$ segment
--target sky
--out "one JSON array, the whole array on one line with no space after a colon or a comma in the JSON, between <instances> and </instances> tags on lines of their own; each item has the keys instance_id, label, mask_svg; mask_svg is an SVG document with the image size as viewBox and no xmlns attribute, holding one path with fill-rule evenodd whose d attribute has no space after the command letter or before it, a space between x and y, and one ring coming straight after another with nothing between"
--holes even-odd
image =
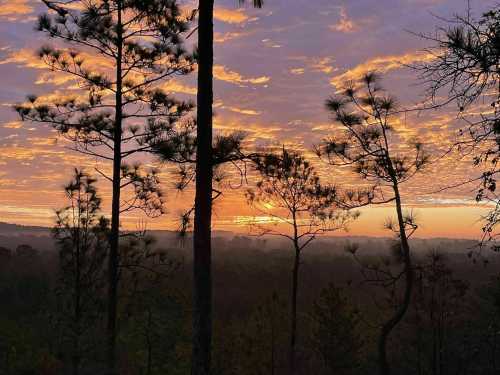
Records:
<instances>
[{"instance_id":1,"label":"sky","mask_svg":"<svg viewBox=\"0 0 500 375\"><path fill-rule=\"evenodd\" d=\"M360 77L366 72L374 70L382 74L384 87L397 98L401 107L410 108L425 99L425 87L418 79L416 72L404 65L426 61L430 58L424 50L429 44L414 34L431 32L454 14L463 14L467 8L467 0L267 0L263 9L237 6L237 0L217 0L215 15L215 120L216 132L246 131L248 148L287 146L304 152L316 166L323 180L336 184L353 185L359 183L348 169L333 169L315 158L311 149L336 129L324 107L325 99L339 90L346 81ZM44 10L40 0L0 0L0 222L51 226L54 222L54 211L65 204L62 187L70 179L73 168L81 167L92 173L95 167L110 168L102 162L69 150L68 145L50 126L20 121L11 106L23 101L28 94L45 95L75 92L74 83L49 71L34 55L38 47L49 43L44 36L33 29L38 15ZM397 120L396 127L402 142L418 137L433 156L433 162L422 174L403 186L403 197L406 209L414 211L419 223L418 237L478 238L481 234L481 216L486 213L487 206L474 202L474 186L468 185L436 193L444 187L458 184L476 174L468 159L456 154L443 155L455 138L462 123L456 117L456 108L451 106L439 110L413 113ZM153 158L144 155L143 163L161 168L166 198L167 215L152 219L135 212L123 217L122 224L127 228L145 225L152 229L176 229L178 214L192 203L192 188L182 194L173 189L174 177L168 173L169 167L160 164ZM214 209L214 228L245 233L254 217L260 215L246 204L244 193L247 186L237 189L228 183L221 197L217 199ZM395 214L391 206L362 208L360 218L350 226L349 235L390 236L383 227L384 221ZM196 99L195 74L184 78L175 78L167 83L170 91L181 98ZM496 1L470 0L472 14L478 16L485 10L496 5ZM102 180L99 186L104 199L104 212L108 211L110 192L108 184ZM183 0L186 7L193 4Z\"/></svg>"}]
</instances>

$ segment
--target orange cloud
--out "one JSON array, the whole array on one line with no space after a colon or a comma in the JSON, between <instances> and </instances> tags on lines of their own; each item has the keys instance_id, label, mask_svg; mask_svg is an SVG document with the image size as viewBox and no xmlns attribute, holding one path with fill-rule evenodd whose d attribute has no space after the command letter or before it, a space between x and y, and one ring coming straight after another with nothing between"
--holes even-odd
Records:
<instances>
[{"instance_id":1,"label":"orange cloud","mask_svg":"<svg viewBox=\"0 0 500 375\"><path fill-rule=\"evenodd\" d=\"M394 70L399 69L404 65L413 63L430 61L434 59L434 55L427 53L413 52L398 56L396 55L384 56L372 58L363 63L356 66L339 75L332 78L330 82L332 85L338 88L343 86L347 81L360 79L364 75L369 72L374 71L381 73L385 73Z\"/></svg>"},{"instance_id":2,"label":"orange cloud","mask_svg":"<svg viewBox=\"0 0 500 375\"><path fill-rule=\"evenodd\" d=\"M84 92L79 93L79 95L72 93L67 93L56 90L56 91L49 93L44 94L36 97L36 104L42 105L43 104L51 104L55 102L62 102L68 100L82 101L87 98Z\"/></svg>"},{"instance_id":3,"label":"orange cloud","mask_svg":"<svg viewBox=\"0 0 500 375\"><path fill-rule=\"evenodd\" d=\"M40 74L35 82L35 84L39 85L44 84L52 84L58 86L64 85L70 82L74 82L78 79L76 77L66 73L56 72L45 72Z\"/></svg>"},{"instance_id":4,"label":"orange cloud","mask_svg":"<svg viewBox=\"0 0 500 375\"><path fill-rule=\"evenodd\" d=\"M217 43L224 43L231 40L238 38L244 35L248 35L246 33L238 32L228 32L224 33L216 32L214 34L214 42Z\"/></svg>"},{"instance_id":5,"label":"orange cloud","mask_svg":"<svg viewBox=\"0 0 500 375\"><path fill-rule=\"evenodd\" d=\"M53 146L57 145L57 138L53 138L33 137L28 137L27 140L34 146Z\"/></svg>"},{"instance_id":6,"label":"orange cloud","mask_svg":"<svg viewBox=\"0 0 500 375\"><path fill-rule=\"evenodd\" d=\"M214 126L218 131L227 132L231 132L244 130L249 136L245 139L250 143L251 143L257 140L264 140L273 141L277 138L277 134L283 131L282 127L276 125L256 123L256 122L249 123L245 123L244 127L242 128L241 120L235 119L225 119L220 116L214 118Z\"/></svg>"},{"instance_id":7,"label":"orange cloud","mask_svg":"<svg viewBox=\"0 0 500 375\"><path fill-rule=\"evenodd\" d=\"M22 147L18 145L13 145L11 146L6 146L0 148L2 155L2 159L10 159L20 161L30 161L34 160L38 157L47 157L48 155L53 156L60 156L62 159L66 151L62 150L56 150L44 148Z\"/></svg>"},{"instance_id":8,"label":"orange cloud","mask_svg":"<svg viewBox=\"0 0 500 375\"><path fill-rule=\"evenodd\" d=\"M333 66L331 65L333 61L330 57L322 57L324 58L319 58L313 59L309 65L312 71L317 72L322 72L327 74L331 73L335 70Z\"/></svg>"},{"instance_id":9,"label":"orange cloud","mask_svg":"<svg viewBox=\"0 0 500 375\"><path fill-rule=\"evenodd\" d=\"M251 78L247 78L243 77L240 73L227 69L224 65L215 65L213 70L215 78L219 80L228 82L236 84L264 84L270 81L270 77L266 76L257 77Z\"/></svg>"},{"instance_id":10,"label":"orange cloud","mask_svg":"<svg viewBox=\"0 0 500 375\"><path fill-rule=\"evenodd\" d=\"M18 66L33 68L38 69L47 69L47 65L42 61L38 57L33 50L27 49L22 49L15 51L11 52L6 58L0 61L0 65L9 64L14 64Z\"/></svg>"},{"instance_id":11,"label":"orange cloud","mask_svg":"<svg viewBox=\"0 0 500 375\"><path fill-rule=\"evenodd\" d=\"M21 68L29 68L44 71L39 73L37 78L34 83L37 85L52 84L50 85L60 86L67 89L78 89L80 88L78 84L79 78L69 73L56 71L51 71L49 67L38 55L35 50L25 49L21 49L10 52L7 57L0 61L0 65L12 64ZM97 71L104 73L108 72L113 66L112 61L99 55L95 55L85 52L80 52L79 55L83 60L85 66L90 66Z\"/></svg>"},{"instance_id":12,"label":"orange cloud","mask_svg":"<svg viewBox=\"0 0 500 375\"><path fill-rule=\"evenodd\" d=\"M31 5L29 0L0 0L0 18L5 18L11 21L18 21L22 20L22 16L25 19L27 14L33 14L34 8L32 4Z\"/></svg>"},{"instance_id":13,"label":"orange cloud","mask_svg":"<svg viewBox=\"0 0 500 375\"><path fill-rule=\"evenodd\" d=\"M165 90L176 93L180 93L192 95L196 95L198 90L194 87L189 86L185 85L182 83L175 80L171 80L167 82L161 87Z\"/></svg>"},{"instance_id":14,"label":"orange cloud","mask_svg":"<svg viewBox=\"0 0 500 375\"><path fill-rule=\"evenodd\" d=\"M233 10L225 8L214 8L214 19L227 23L234 24L238 24L243 23L251 19L244 13L242 9L237 10Z\"/></svg>"},{"instance_id":15,"label":"orange cloud","mask_svg":"<svg viewBox=\"0 0 500 375\"><path fill-rule=\"evenodd\" d=\"M2 126L5 128L12 129L18 129L22 127L22 122L18 121L13 121L11 122L6 123Z\"/></svg>"},{"instance_id":16,"label":"orange cloud","mask_svg":"<svg viewBox=\"0 0 500 375\"><path fill-rule=\"evenodd\" d=\"M322 57L320 56L316 57L302 56L292 56L288 59L294 61L299 61L303 66L296 67L289 69L290 74L299 75L305 74L306 70L317 73L323 73L328 74L332 73L338 69L333 66L333 58L326 56Z\"/></svg>"}]
</instances>

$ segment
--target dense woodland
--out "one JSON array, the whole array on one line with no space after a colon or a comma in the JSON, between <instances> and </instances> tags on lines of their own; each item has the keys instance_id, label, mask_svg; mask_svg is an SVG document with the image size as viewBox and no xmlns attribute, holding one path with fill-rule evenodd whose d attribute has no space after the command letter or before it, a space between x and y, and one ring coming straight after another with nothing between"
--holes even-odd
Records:
<instances>
[{"instance_id":1,"label":"dense woodland","mask_svg":"<svg viewBox=\"0 0 500 375\"><path fill-rule=\"evenodd\" d=\"M472 241L415 240L416 289L410 310L389 344L389 350L395 373L422 374L494 374L498 372L498 315L500 291L496 271L500 261L493 254L488 265L473 263L467 255ZM213 374L286 374L290 314L288 307L292 253L285 248L286 242L227 236L216 237L214 245L214 321ZM324 240L309 249L304 259L298 305L297 369L303 374L365 374L377 372L376 342L379 324L395 302L390 289L368 285L360 271L360 266L344 249L353 239L340 238ZM2 350L2 369L7 374L69 374L72 351L67 329L68 312L62 308L59 290L59 257L56 251L37 251L30 247L20 246L12 252L2 251L1 295L5 303L1 318ZM192 275L192 257L187 243L185 248L164 249L174 263L162 279L144 279L137 285L127 278L120 300L119 327L119 348L120 372L124 374L187 374L190 370ZM95 374L102 370L105 350L104 321L85 326L82 334L81 373ZM391 239L372 240L358 239L360 258L375 263L390 253ZM105 305L105 293L101 290L101 310Z\"/></svg>"},{"instance_id":2,"label":"dense woodland","mask_svg":"<svg viewBox=\"0 0 500 375\"><path fill-rule=\"evenodd\" d=\"M384 88L382 75L371 71L354 81L346 81L325 100L324 111L332 126L322 141L310 150L315 160L290 145L275 145L264 149L251 146L244 132L225 133L213 131L214 0L201 0L194 9L184 9L174 0L43 1L47 11L38 18L37 31L47 37L47 44L34 51L49 70L77 81L79 95L29 96L14 108L22 121L52 126L74 151L100 162L93 171L75 168L64 189L66 201L58 210L49 236L39 228L26 228L19 237L14 226L0 237L0 374L103 374L107 375L208 374L499 374L500 282L497 231L500 210L496 180L499 156L500 54L500 9L495 8L476 19L469 14L436 20L436 32L414 36L427 42L430 59L410 67L426 89L426 101L405 108ZM469 159L475 200L488 203L491 210L482 220L481 241L418 240L418 217L406 207L406 186L441 157L426 140L406 139L398 133L398 123L409 111L431 111L452 103L463 126L447 154ZM163 216L168 203L160 173L169 171L179 190L194 189L194 199L180 216L176 234L123 229L121 219L132 211L150 217ZM228 188L241 189L250 208L272 220L250 224L248 237L222 236L212 232L212 208ZM386 222L387 239L345 238L333 235L359 219L359 208L378 205L393 208L393 219ZM164 85L172 78L192 75L197 75L197 103L176 98ZM335 184L317 170L320 163L332 177L347 169L360 181L356 186ZM100 188L108 183L111 193L110 211L104 210ZM252 5L260 9L265 3L254 0Z\"/></svg>"}]
</instances>

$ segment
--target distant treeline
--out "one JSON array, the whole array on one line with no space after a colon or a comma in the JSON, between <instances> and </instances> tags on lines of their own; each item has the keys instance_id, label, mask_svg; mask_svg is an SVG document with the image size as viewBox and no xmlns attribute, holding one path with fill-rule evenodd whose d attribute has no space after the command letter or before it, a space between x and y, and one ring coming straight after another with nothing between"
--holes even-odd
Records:
<instances>
[{"instance_id":1,"label":"distant treeline","mask_svg":"<svg viewBox=\"0 0 500 375\"><path fill-rule=\"evenodd\" d=\"M423 246L418 248L415 262L421 267L417 274L417 286L410 311L390 342L391 356L396 374L494 374L500 370L495 359L500 354L498 331L500 310L498 282L494 276L500 264L500 259L493 257L488 265L471 262L464 248L449 247L438 249L426 246L435 241L418 241ZM291 253L281 248L263 251L250 247L243 237L221 241L214 254L214 301L216 305L214 325L217 335L213 355L215 374L287 374L287 335L289 279ZM311 248L303 265L298 300L298 321L301 328L297 343L297 367L301 374L329 374L333 372L341 374L365 374L377 372L375 346L377 327L390 305L391 291L366 284L358 263L349 256ZM0 298L2 305L0 316L0 374L56 375L70 373L71 353L61 315L61 295L57 291L60 262L57 251L38 251L28 246L22 246L10 253L0 252ZM131 295L121 294L119 319L121 348L119 352L121 374L188 374L190 365L190 302L192 295L192 265L185 249L173 248L166 251L170 259L175 262L175 272L158 282L141 280L141 287ZM103 369L104 336L100 328L105 322L100 318L94 327L85 326L82 342L81 374L96 374ZM367 263L380 260L378 240L367 240L360 258ZM440 241L449 245L464 243L460 241ZM440 372L433 372L436 365Z\"/></svg>"}]
</instances>

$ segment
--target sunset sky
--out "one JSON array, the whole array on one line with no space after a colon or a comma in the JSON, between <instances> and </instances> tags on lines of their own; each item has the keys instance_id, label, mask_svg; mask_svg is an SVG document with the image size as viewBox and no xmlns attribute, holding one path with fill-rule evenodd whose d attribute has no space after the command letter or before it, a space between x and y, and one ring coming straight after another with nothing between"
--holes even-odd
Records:
<instances>
[{"instance_id":1,"label":"sunset sky","mask_svg":"<svg viewBox=\"0 0 500 375\"><path fill-rule=\"evenodd\" d=\"M420 84L414 71L401 65L427 61L430 57L421 50L428 44L412 33L433 32L442 22L438 17L448 17L466 10L467 0L267 0L263 9L237 8L238 0L217 0L215 31L215 127L219 131L243 130L248 133L248 148L284 145L306 152L327 182L356 184L356 180L348 169L335 170L317 160L311 152L312 147L335 129L324 107L324 101L348 80L358 78L371 69L383 73L383 86L398 98L401 107L412 107L423 99L425 87ZM21 122L11 107L30 94L61 94L74 89L74 83L48 71L35 55L36 49L47 42L43 35L34 31L35 18L44 9L39 0L0 0L0 221L23 224L53 225L55 209L65 204L61 186L70 179L72 167L84 167L90 172L100 162L67 149L67 145L50 126ZM433 155L434 163L421 175L403 187L406 208L415 210L420 226L418 237L476 238L480 236L480 218L487 208L475 202L473 185L435 193L439 189L468 179L476 173L467 159L451 154L442 157L462 124L456 117L456 107L423 113L415 112L400 119L396 124L402 139L419 138ZM246 233L248 219L257 214L246 205L243 189L226 189L215 205L214 227ZM133 228L139 220L146 220L150 229L175 229L178 213L190 204L193 192L179 193L172 190L172 176L163 172L167 212L163 218L149 219L135 213L123 219L124 227ZM391 207L363 208L361 218L351 226L350 235L388 235L383 228L385 218L392 215ZM180 97L195 99L195 73L188 78L171 80L167 86ZM498 2L487 0L471 0L473 14L477 16ZM101 192L109 206L109 186L103 182ZM155 159L144 156L144 162L156 165ZM183 1L188 7L192 2Z\"/></svg>"}]
</instances>

